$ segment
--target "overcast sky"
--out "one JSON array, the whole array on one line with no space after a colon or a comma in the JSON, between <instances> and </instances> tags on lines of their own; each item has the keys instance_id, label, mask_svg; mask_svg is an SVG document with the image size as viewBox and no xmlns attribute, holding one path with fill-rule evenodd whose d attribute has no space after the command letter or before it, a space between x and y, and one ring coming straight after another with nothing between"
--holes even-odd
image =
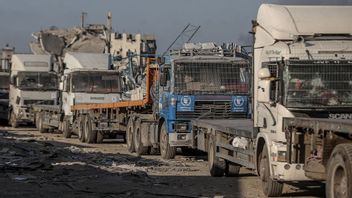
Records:
<instances>
[{"instance_id":1,"label":"overcast sky","mask_svg":"<svg viewBox=\"0 0 352 198\"><path fill-rule=\"evenodd\" d=\"M250 29L252 19L255 19L257 10L261 3L268 2L272 3L295 4L352 4L352 0L258 0L0 0L0 47L4 47L6 43L16 47L16 51L25 52L29 50L28 43L31 38L31 33L51 26L64 27L79 25L80 21L80 13L83 11L88 13L86 20L87 23L106 23L106 13L111 10L113 17L113 27L115 31L136 33L138 32L155 34L160 52L166 49L169 44L173 41L181 30L189 23L202 26L199 32L195 37L195 41L235 42L245 44L249 42L248 32Z\"/></svg>"}]
</instances>

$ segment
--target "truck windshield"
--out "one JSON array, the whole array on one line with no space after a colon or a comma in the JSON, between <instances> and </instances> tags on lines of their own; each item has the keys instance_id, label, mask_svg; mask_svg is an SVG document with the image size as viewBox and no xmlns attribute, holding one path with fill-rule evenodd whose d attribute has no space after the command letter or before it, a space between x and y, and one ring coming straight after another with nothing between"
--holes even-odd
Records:
<instances>
[{"instance_id":1,"label":"truck windshield","mask_svg":"<svg viewBox=\"0 0 352 198\"><path fill-rule=\"evenodd\" d=\"M175 93L182 94L230 94L247 94L249 86L248 63L244 61L240 61L236 62L177 62L175 65Z\"/></svg>"},{"instance_id":2,"label":"truck windshield","mask_svg":"<svg viewBox=\"0 0 352 198\"><path fill-rule=\"evenodd\" d=\"M285 100L288 107L304 108L311 107L315 108L332 107L341 107L352 106L352 61L289 61L284 72L284 78L286 78L286 87L285 85L286 93Z\"/></svg>"},{"instance_id":3,"label":"truck windshield","mask_svg":"<svg viewBox=\"0 0 352 198\"><path fill-rule=\"evenodd\" d=\"M72 75L72 86L73 92L97 93L117 93L120 91L119 86L119 81L120 77L118 73L106 72L77 72Z\"/></svg>"},{"instance_id":4,"label":"truck windshield","mask_svg":"<svg viewBox=\"0 0 352 198\"><path fill-rule=\"evenodd\" d=\"M17 76L18 80L18 85L19 89L28 90L57 90L58 88L58 80L57 75L53 73L43 72L19 72Z\"/></svg>"}]
</instances>

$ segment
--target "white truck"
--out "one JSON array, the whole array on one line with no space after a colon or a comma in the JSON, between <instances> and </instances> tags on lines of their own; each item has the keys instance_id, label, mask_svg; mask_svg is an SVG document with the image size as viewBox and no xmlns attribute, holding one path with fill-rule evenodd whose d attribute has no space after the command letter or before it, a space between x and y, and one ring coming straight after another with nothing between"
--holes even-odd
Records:
<instances>
[{"instance_id":1,"label":"white truck","mask_svg":"<svg viewBox=\"0 0 352 198\"><path fill-rule=\"evenodd\" d=\"M82 133L82 129L80 127L85 120L78 120L76 116L74 116L71 110L71 106L78 104L95 104L116 102L120 100L120 76L117 70L109 70L110 65L109 56L106 54L80 53L66 52L64 60L64 71L61 77L60 88L60 105L38 105L34 106L34 110L36 113L38 120L38 128L40 132L44 132L50 129L58 129L63 132L64 136L67 138L71 137L72 133L77 134L82 142L86 142L93 143L102 141L104 134L112 131L97 131L93 136L92 134L86 135ZM104 120L98 120L101 122Z\"/></svg>"},{"instance_id":2,"label":"white truck","mask_svg":"<svg viewBox=\"0 0 352 198\"><path fill-rule=\"evenodd\" d=\"M263 191L266 196L281 196L284 183L306 181L326 181L326 197L352 197L352 55L352 25L342 22L352 17L352 6L287 6L263 4L259 9L257 20L253 22L254 44L254 59L252 69L252 119L224 120L193 120L194 147L208 152L210 172L214 176L234 176L238 174L241 166L256 170L262 181Z\"/></svg>"},{"instance_id":3,"label":"white truck","mask_svg":"<svg viewBox=\"0 0 352 198\"><path fill-rule=\"evenodd\" d=\"M27 123L33 123L35 120L34 114L30 111L32 105L38 104L53 105L57 104L58 84L57 74L52 69L51 56L47 55L21 54L16 54L12 56L10 76L9 113L10 116L9 121L12 127L16 127L20 124Z\"/></svg>"}]
</instances>

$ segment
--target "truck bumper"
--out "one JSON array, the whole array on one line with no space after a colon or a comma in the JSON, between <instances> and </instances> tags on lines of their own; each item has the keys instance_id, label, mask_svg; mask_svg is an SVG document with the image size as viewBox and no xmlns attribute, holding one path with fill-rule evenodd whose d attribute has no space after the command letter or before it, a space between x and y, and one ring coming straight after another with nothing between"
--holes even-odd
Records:
<instances>
[{"instance_id":1,"label":"truck bumper","mask_svg":"<svg viewBox=\"0 0 352 198\"><path fill-rule=\"evenodd\" d=\"M284 181L310 181L311 179L305 176L304 165L305 164L290 164L283 162L277 162L272 164L272 168L274 177L275 180Z\"/></svg>"},{"instance_id":2,"label":"truck bumper","mask_svg":"<svg viewBox=\"0 0 352 198\"><path fill-rule=\"evenodd\" d=\"M190 147L194 144L193 143L192 133L169 133L169 142L170 146L174 146L181 147L185 146Z\"/></svg>"},{"instance_id":3,"label":"truck bumper","mask_svg":"<svg viewBox=\"0 0 352 198\"><path fill-rule=\"evenodd\" d=\"M33 114L26 112L26 109L20 109L20 110L16 117L18 123L32 123L34 121L34 117Z\"/></svg>"}]
</instances>

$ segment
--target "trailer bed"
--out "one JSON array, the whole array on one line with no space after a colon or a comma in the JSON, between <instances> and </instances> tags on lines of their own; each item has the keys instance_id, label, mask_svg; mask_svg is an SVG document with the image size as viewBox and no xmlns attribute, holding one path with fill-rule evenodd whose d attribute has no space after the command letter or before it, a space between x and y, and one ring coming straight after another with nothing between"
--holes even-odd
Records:
<instances>
[{"instance_id":1,"label":"trailer bed","mask_svg":"<svg viewBox=\"0 0 352 198\"><path fill-rule=\"evenodd\" d=\"M299 126L299 127L310 128L314 129L316 131L322 130L323 131L333 131L343 133L352 133L352 120L346 119L342 119L312 118L307 118L298 117L294 118L284 118L284 128Z\"/></svg>"},{"instance_id":2,"label":"trailer bed","mask_svg":"<svg viewBox=\"0 0 352 198\"><path fill-rule=\"evenodd\" d=\"M202 120L198 119L196 120L192 120L192 125L195 126L207 128L211 128L216 130L219 131L233 135L238 136L249 138L252 138L253 130L253 121L250 119L239 119L231 120L227 119L219 120Z\"/></svg>"}]
</instances>

